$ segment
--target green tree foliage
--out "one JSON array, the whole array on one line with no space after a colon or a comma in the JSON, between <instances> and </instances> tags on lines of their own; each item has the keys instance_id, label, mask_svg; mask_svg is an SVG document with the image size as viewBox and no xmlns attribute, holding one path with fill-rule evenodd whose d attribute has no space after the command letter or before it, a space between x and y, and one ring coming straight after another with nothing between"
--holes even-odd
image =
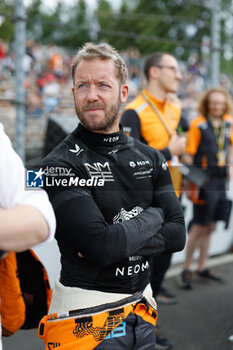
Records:
<instances>
[{"instance_id":1,"label":"green tree foliage","mask_svg":"<svg viewBox=\"0 0 233 350\"><path fill-rule=\"evenodd\" d=\"M26 11L27 17L27 28L26 26L27 32L27 36L32 38L36 41L40 41L41 36L42 32L42 25L43 25L41 21L41 8L42 4L41 0L35 0L27 7Z\"/></svg>"},{"instance_id":2,"label":"green tree foliage","mask_svg":"<svg viewBox=\"0 0 233 350\"><path fill-rule=\"evenodd\" d=\"M41 0L35 0L27 9L27 27L28 33L35 41L39 41L45 44L56 44L62 46L71 50L71 51L75 50L85 42L90 41L89 28L89 20L87 14L87 9L85 0L77 0L71 7L67 7L64 2L60 1L57 4L56 8L50 13L42 11L42 4Z\"/></svg>"},{"instance_id":3,"label":"green tree foliage","mask_svg":"<svg viewBox=\"0 0 233 350\"><path fill-rule=\"evenodd\" d=\"M53 12L49 13L42 11L42 0L34 0L27 8L27 36L33 39L33 40L41 42L45 44L53 43L60 39L61 34L62 36L61 16L63 9L62 2L58 2Z\"/></svg>"},{"instance_id":4,"label":"green tree foliage","mask_svg":"<svg viewBox=\"0 0 233 350\"><path fill-rule=\"evenodd\" d=\"M61 15L63 11L63 6L61 1L59 1L53 13L44 13L42 18L43 34L43 39L44 43L57 43L63 35L63 31L61 19Z\"/></svg>"},{"instance_id":5,"label":"green tree foliage","mask_svg":"<svg viewBox=\"0 0 233 350\"><path fill-rule=\"evenodd\" d=\"M133 3L123 0L120 8L115 14L111 14L108 21L99 20L100 26L100 37L104 31L114 28L116 32L114 40L115 44L118 48L134 45L144 54L157 50L171 52L185 56L192 50L199 50L201 45L201 39L203 35L210 26L210 13L202 6L191 5L188 1L173 0L159 1L138 0ZM107 9L107 0L100 1L98 10L100 10L100 6L104 2ZM109 40L113 40L110 37L114 35L109 32ZM102 17L104 15L101 8Z\"/></svg>"},{"instance_id":6,"label":"green tree foliage","mask_svg":"<svg viewBox=\"0 0 233 350\"><path fill-rule=\"evenodd\" d=\"M0 33L0 38L10 43L13 41L14 37L14 33L13 14L13 1L10 1L0 0L0 14L1 18Z\"/></svg>"},{"instance_id":7,"label":"green tree foliage","mask_svg":"<svg viewBox=\"0 0 233 350\"><path fill-rule=\"evenodd\" d=\"M53 43L74 51L86 41L107 41L119 50L123 50L129 47L137 47L143 56L157 50L169 52L184 60L194 52L202 56L202 37L211 37L211 12L210 5L212 1L203 0L121 0L119 6L113 6L111 0L97 0L97 7L94 13L87 6L86 0L75 0L69 7L65 1L59 0L55 9L45 13L42 6L42 0L33 0L26 10L27 16L27 37L45 44ZM232 51L233 41L232 27L233 9L232 0L222 0L222 9L221 13L222 21L221 31L222 49L222 68L226 67L226 60L223 59L227 52ZM12 21L14 9L14 0L0 0L0 11L9 14L4 17L0 30L0 37L10 42L13 41L14 26ZM230 69L228 64L227 71Z\"/></svg>"},{"instance_id":8,"label":"green tree foliage","mask_svg":"<svg viewBox=\"0 0 233 350\"><path fill-rule=\"evenodd\" d=\"M211 38L211 21L212 15L210 6L213 1L187 0L139 0L131 1L122 0L119 9L113 11L108 0L99 0L97 12L100 26L99 35L100 40L106 40L118 49L124 49L130 46L136 47L144 55L148 54L154 51L163 51L172 53L184 61L189 57L191 53L197 53L200 59L205 54L202 49L203 37ZM221 15L222 19L221 26L221 39L222 45L221 49L222 63L222 67L226 67L226 60L224 60L224 52L228 46L233 51L233 39L232 26L227 34L227 23L232 23L233 13L233 5L232 0L222 0L222 6ZM229 65L227 70L229 71Z\"/></svg>"},{"instance_id":9,"label":"green tree foliage","mask_svg":"<svg viewBox=\"0 0 233 350\"><path fill-rule=\"evenodd\" d=\"M72 51L76 51L78 47L82 46L86 42L90 41L89 26L90 28L90 20L87 13L87 6L85 0L77 0L71 8L67 9L67 15L64 19L62 26L62 34L63 34L57 42L61 46L69 48Z\"/></svg>"},{"instance_id":10,"label":"green tree foliage","mask_svg":"<svg viewBox=\"0 0 233 350\"><path fill-rule=\"evenodd\" d=\"M114 40L114 18L115 14L110 4L107 0L98 0L98 6L95 15L98 21L98 23L100 27L100 31L98 37L98 41L106 41L110 44L112 45Z\"/></svg>"}]
</instances>

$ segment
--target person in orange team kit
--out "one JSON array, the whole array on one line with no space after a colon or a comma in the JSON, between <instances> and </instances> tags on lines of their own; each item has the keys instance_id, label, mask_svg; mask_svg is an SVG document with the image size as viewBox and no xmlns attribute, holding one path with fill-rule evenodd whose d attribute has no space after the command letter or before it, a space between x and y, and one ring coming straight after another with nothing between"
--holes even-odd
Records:
<instances>
[{"instance_id":1,"label":"person in orange team kit","mask_svg":"<svg viewBox=\"0 0 233 350\"><path fill-rule=\"evenodd\" d=\"M176 93L182 76L176 58L169 54L157 52L148 57L145 61L144 68L144 73L148 82L147 86L134 100L127 104L121 120L125 133L159 150L169 162L171 175L173 184L178 197L182 178L177 166L178 164L178 156L184 153L185 149L186 140L184 136L178 136L176 131L180 121L181 111ZM151 283L153 294L157 301L162 303L171 304L177 302L176 297L163 287L162 283L166 272L169 268L172 254L171 253L155 257L151 257L150 261ZM157 329L157 348L166 350L171 347L170 341L166 338L159 335Z\"/></svg>"},{"instance_id":2,"label":"person in orange team kit","mask_svg":"<svg viewBox=\"0 0 233 350\"><path fill-rule=\"evenodd\" d=\"M187 136L187 154L183 159L188 164L193 164L198 167L206 169L209 179L207 183L199 190L193 205L193 218L191 227L189 231L189 237L187 243L186 256L184 265L184 269L178 278L178 283L181 288L188 289L192 288L192 275L190 267L194 251L197 247L200 252L198 262L198 268L196 272L197 277L207 281L223 282L222 276L217 276L210 271L207 267L208 250L210 244L211 234L214 229L216 221L219 220L220 209L226 212L228 208L226 198L226 187L227 177L231 177L232 173L233 157L233 131L232 127L233 119L230 114L232 109L231 99L228 93L222 88L212 88L204 93L199 102L198 111L200 115L192 121Z\"/></svg>"}]
</instances>

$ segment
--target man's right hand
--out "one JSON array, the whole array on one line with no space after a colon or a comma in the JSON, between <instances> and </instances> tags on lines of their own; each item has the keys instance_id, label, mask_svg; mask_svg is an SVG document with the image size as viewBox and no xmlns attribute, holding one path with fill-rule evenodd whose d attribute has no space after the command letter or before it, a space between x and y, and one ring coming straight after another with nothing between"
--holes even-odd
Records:
<instances>
[{"instance_id":1,"label":"man's right hand","mask_svg":"<svg viewBox=\"0 0 233 350\"><path fill-rule=\"evenodd\" d=\"M168 148L172 156L178 156L183 154L184 152L185 154L186 142L186 137L184 136L173 135L170 140L169 145L168 143Z\"/></svg>"}]
</instances>

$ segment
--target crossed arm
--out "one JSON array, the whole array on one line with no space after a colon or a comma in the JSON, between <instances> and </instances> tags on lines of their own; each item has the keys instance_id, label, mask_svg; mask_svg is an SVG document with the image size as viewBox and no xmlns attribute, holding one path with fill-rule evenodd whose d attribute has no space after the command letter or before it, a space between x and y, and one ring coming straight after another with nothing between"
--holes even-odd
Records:
<instances>
[{"instance_id":1,"label":"crossed arm","mask_svg":"<svg viewBox=\"0 0 233 350\"><path fill-rule=\"evenodd\" d=\"M88 261L95 264L106 266L114 263L135 254L146 255L152 255L182 250L185 242L185 230L183 214L180 203L175 194L171 182L169 170L166 171L162 170L158 177L154 192L154 200L151 206L130 220L115 224L111 224L107 223L102 213L91 194L91 193L81 188L59 192L50 191L50 199L54 207L57 220L57 228L56 235L59 245L67 245L77 251L77 255L82 256Z\"/></svg>"},{"instance_id":2,"label":"crossed arm","mask_svg":"<svg viewBox=\"0 0 233 350\"><path fill-rule=\"evenodd\" d=\"M18 252L23 251L43 241L45 241L48 236L49 232L49 228L47 223L41 213L38 209L32 206L26 205L19 205L9 209L0 209L0 250L7 252L14 251Z\"/></svg>"},{"instance_id":3,"label":"crossed arm","mask_svg":"<svg viewBox=\"0 0 233 350\"><path fill-rule=\"evenodd\" d=\"M112 264L132 255L138 250L143 247L146 241L155 234L162 225L163 221L163 215L161 210L151 207L146 209L140 214L128 221L115 224L108 224L105 219L102 213L95 202L91 194L83 189L77 189L77 190L61 192L50 196L51 201L54 205L57 222L57 226L56 237L59 244L63 244L73 248L84 256L89 262L104 266Z\"/></svg>"},{"instance_id":4,"label":"crossed arm","mask_svg":"<svg viewBox=\"0 0 233 350\"><path fill-rule=\"evenodd\" d=\"M52 239L55 231L55 219L53 211L47 195L44 191L25 191L25 180L26 174L25 169L21 160L13 149L9 139L4 132L1 123L0 126L0 211L0 250L6 252L14 251L19 252L29 248L43 241Z\"/></svg>"}]
</instances>

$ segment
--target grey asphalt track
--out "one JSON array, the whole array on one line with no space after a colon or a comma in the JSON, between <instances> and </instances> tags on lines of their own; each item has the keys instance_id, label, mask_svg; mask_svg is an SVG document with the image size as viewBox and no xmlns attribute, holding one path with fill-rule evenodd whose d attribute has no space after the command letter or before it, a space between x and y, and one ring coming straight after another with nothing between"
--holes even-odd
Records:
<instances>
[{"instance_id":1,"label":"grey asphalt track","mask_svg":"<svg viewBox=\"0 0 233 350\"><path fill-rule=\"evenodd\" d=\"M178 297L180 303L173 305L159 305L159 322L161 331L172 341L174 350L233 350L233 344L229 342L228 338L233 332L233 262L212 268L212 271L221 276L225 279L225 284L221 284L214 282L204 283L198 279L194 279L193 289L189 290L183 290L179 289L176 282L176 278L170 278L166 280L164 285Z\"/></svg>"},{"instance_id":2,"label":"grey asphalt track","mask_svg":"<svg viewBox=\"0 0 233 350\"><path fill-rule=\"evenodd\" d=\"M159 305L159 323L161 332L168 336L173 343L173 350L233 350L233 344L229 342L228 338L233 332L233 262L218 266L212 269L226 280L226 284L209 283L205 283L195 280L193 289L188 291L179 289L176 283L176 277L166 278L165 285L171 291L175 293L179 299L179 303L174 305ZM11 337L3 339L3 350L40 350L44 349L43 342L37 338L37 330L27 330L25 331L20 331Z\"/></svg>"}]
</instances>

